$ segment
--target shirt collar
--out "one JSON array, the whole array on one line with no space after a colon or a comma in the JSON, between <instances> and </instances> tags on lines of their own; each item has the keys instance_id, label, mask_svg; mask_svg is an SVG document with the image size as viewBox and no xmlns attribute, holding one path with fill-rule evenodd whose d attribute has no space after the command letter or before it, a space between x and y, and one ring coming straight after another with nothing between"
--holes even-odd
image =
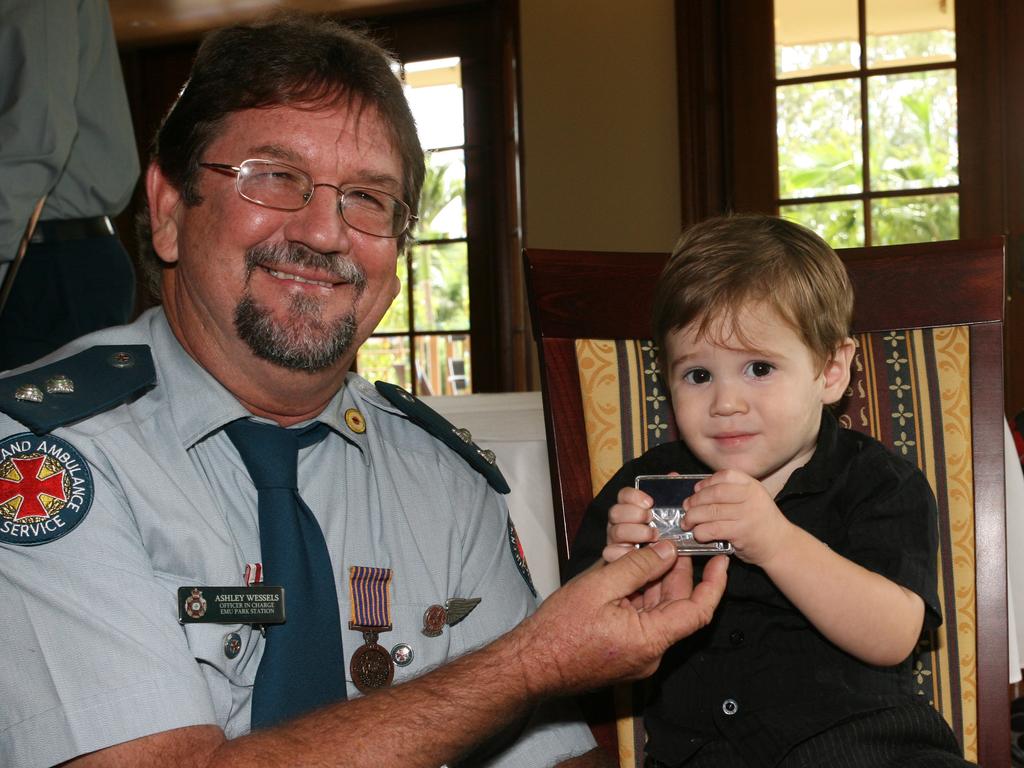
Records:
<instances>
[{"instance_id":1,"label":"shirt collar","mask_svg":"<svg viewBox=\"0 0 1024 768\"><path fill-rule=\"evenodd\" d=\"M166 390L166 397L176 429L186 450L232 421L253 416L229 391L186 352L172 331L162 309L154 313L151 328L151 343L160 387ZM343 385L316 419L326 424L345 440L359 449L365 463L369 464L370 454L367 434L374 428L374 411L402 414L383 398L369 382L354 373L348 373Z\"/></svg>"},{"instance_id":2,"label":"shirt collar","mask_svg":"<svg viewBox=\"0 0 1024 768\"><path fill-rule=\"evenodd\" d=\"M166 400L172 419L186 449L190 448L208 435L234 420L250 415L239 401L185 351L171 329L162 309L154 314L151 325L151 342L154 361L157 368L158 387L166 391Z\"/></svg>"},{"instance_id":3,"label":"shirt collar","mask_svg":"<svg viewBox=\"0 0 1024 768\"><path fill-rule=\"evenodd\" d=\"M365 406L359 396L359 391L364 385L372 390L372 386L358 375L349 372L342 387L332 398L325 409L316 419L326 424L335 432L359 450L365 464L369 465L370 457L367 433L373 427Z\"/></svg>"},{"instance_id":4,"label":"shirt collar","mask_svg":"<svg viewBox=\"0 0 1024 768\"><path fill-rule=\"evenodd\" d=\"M843 464L836 461L838 445L839 427L837 420L830 409L823 407L819 431L814 452L808 463L793 472L777 498L781 499L788 496L822 491L826 489L838 472L837 467Z\"/></svg>"}]
</instances>

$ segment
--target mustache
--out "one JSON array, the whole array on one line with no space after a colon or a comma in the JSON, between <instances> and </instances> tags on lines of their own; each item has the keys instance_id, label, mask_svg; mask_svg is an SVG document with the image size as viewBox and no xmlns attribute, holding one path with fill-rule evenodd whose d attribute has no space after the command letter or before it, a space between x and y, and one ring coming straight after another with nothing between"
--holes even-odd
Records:
<instances>
[{"instance_id":1,"label":"mustache","mask_svg":"<svg viewBox=\"0 0 1024 768\"><path fill-rule=\"evenodd\" d=\"M349 257L338 253L324 253L318 252L298 243L264 243L249 248L245 254L247 276L251 274L256 267L263 265L275 266L294 265L315 269L323 272L338 281L352 284L357 295L361 295L366 286L367 279L364 269Z\"/></svg>"}]
</instances>

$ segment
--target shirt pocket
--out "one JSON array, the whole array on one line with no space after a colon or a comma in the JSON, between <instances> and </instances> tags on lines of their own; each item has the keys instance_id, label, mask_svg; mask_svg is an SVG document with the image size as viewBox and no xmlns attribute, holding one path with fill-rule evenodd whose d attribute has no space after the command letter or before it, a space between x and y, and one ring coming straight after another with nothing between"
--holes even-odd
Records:
<instances>
[{"instance_id":1,"label":"shirt pocket","mask_svg":"<svg viewBox=\"0 0 1024 768\"><path fill-rule=\"evenodd\" d=\"M259 628L249 624L234 624L187 622L181 625L189 650L203 673L218 722L230 737L246 732L248 728L248 716L241 731L236 716L248 703L263 650L263 635ZM156 578L165 585L176 601L179 587L204 583L202 579L158 572ZM178 605L174 605L175 616L179 616Z\"/></svg>"},{"instance_id":2,"label":"shirt pocket","mask_svg":"<svg viewBox=\"0 0 1024 768\"><path fill-rule=\"evenodd\" d=\"M263 649L262 633L251 625L236 625L205 623L187 623L183 626L189 647L204 675L213 701L218 721L227 730L228 722L243 703L249 700Z\"/></svg>"}]
</instances>

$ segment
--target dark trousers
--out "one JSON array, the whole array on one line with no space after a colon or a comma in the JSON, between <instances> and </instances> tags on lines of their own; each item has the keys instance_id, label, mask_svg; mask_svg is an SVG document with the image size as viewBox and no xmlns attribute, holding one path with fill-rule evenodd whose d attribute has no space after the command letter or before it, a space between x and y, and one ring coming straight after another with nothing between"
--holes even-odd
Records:
<instances>
[{"instance_id":1,"label":"dark trousers","mask_svg":"<svg viewBox=\"0 0 1024 768\"><path fill-rule=\"evenodd\" d=\"M841 723L795 746L778 764L778 768L966 768L974 765L963 758L957 741L939 713L929 707L912 705L884 710ZM707 744L689 760L681 765L685 768L763 768L759 763L750 764L728 741L718 740ZM644 768L676 768L676 766L648 758Z\"/></svg>"},{"instance_id":2,"label":"dark trousers","mask_svg":"<svg viewBox=\"0 0 1024 768\"><path fill-rule=\"evenodd\" d=\"M0 371L17 367L35 360L80 336L95 330L129 322L134 309L135 277L130 257L116 236L112 235L49 243L31 243L15 278L12 291L0 317Z\"/></svg>"}]
</instances>

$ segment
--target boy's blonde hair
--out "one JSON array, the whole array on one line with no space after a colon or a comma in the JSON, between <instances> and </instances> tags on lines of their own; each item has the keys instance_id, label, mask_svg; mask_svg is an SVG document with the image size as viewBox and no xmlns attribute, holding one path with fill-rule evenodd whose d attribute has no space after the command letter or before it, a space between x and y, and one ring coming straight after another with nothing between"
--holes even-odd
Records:
<instances>
[{"instance_id":1,"label":"boy's blonde hair","mask_svg":"<svg viewBox=\"0 0 1024 768\"><path fill-rule=\"evenodd\" d=\"M653 319L655 338L660 346L663 370L668 335L696 321L698 337L725 327L739 331L735 322L738 311L751 304L762 303L776 311L798 334L823 367L849 335L853 303L853 291L845 267L833 249L813 231L793 222L766 215L731 215L705 220L684 231L661 275L654 298Z\"/></svg>"}]
</instances>

